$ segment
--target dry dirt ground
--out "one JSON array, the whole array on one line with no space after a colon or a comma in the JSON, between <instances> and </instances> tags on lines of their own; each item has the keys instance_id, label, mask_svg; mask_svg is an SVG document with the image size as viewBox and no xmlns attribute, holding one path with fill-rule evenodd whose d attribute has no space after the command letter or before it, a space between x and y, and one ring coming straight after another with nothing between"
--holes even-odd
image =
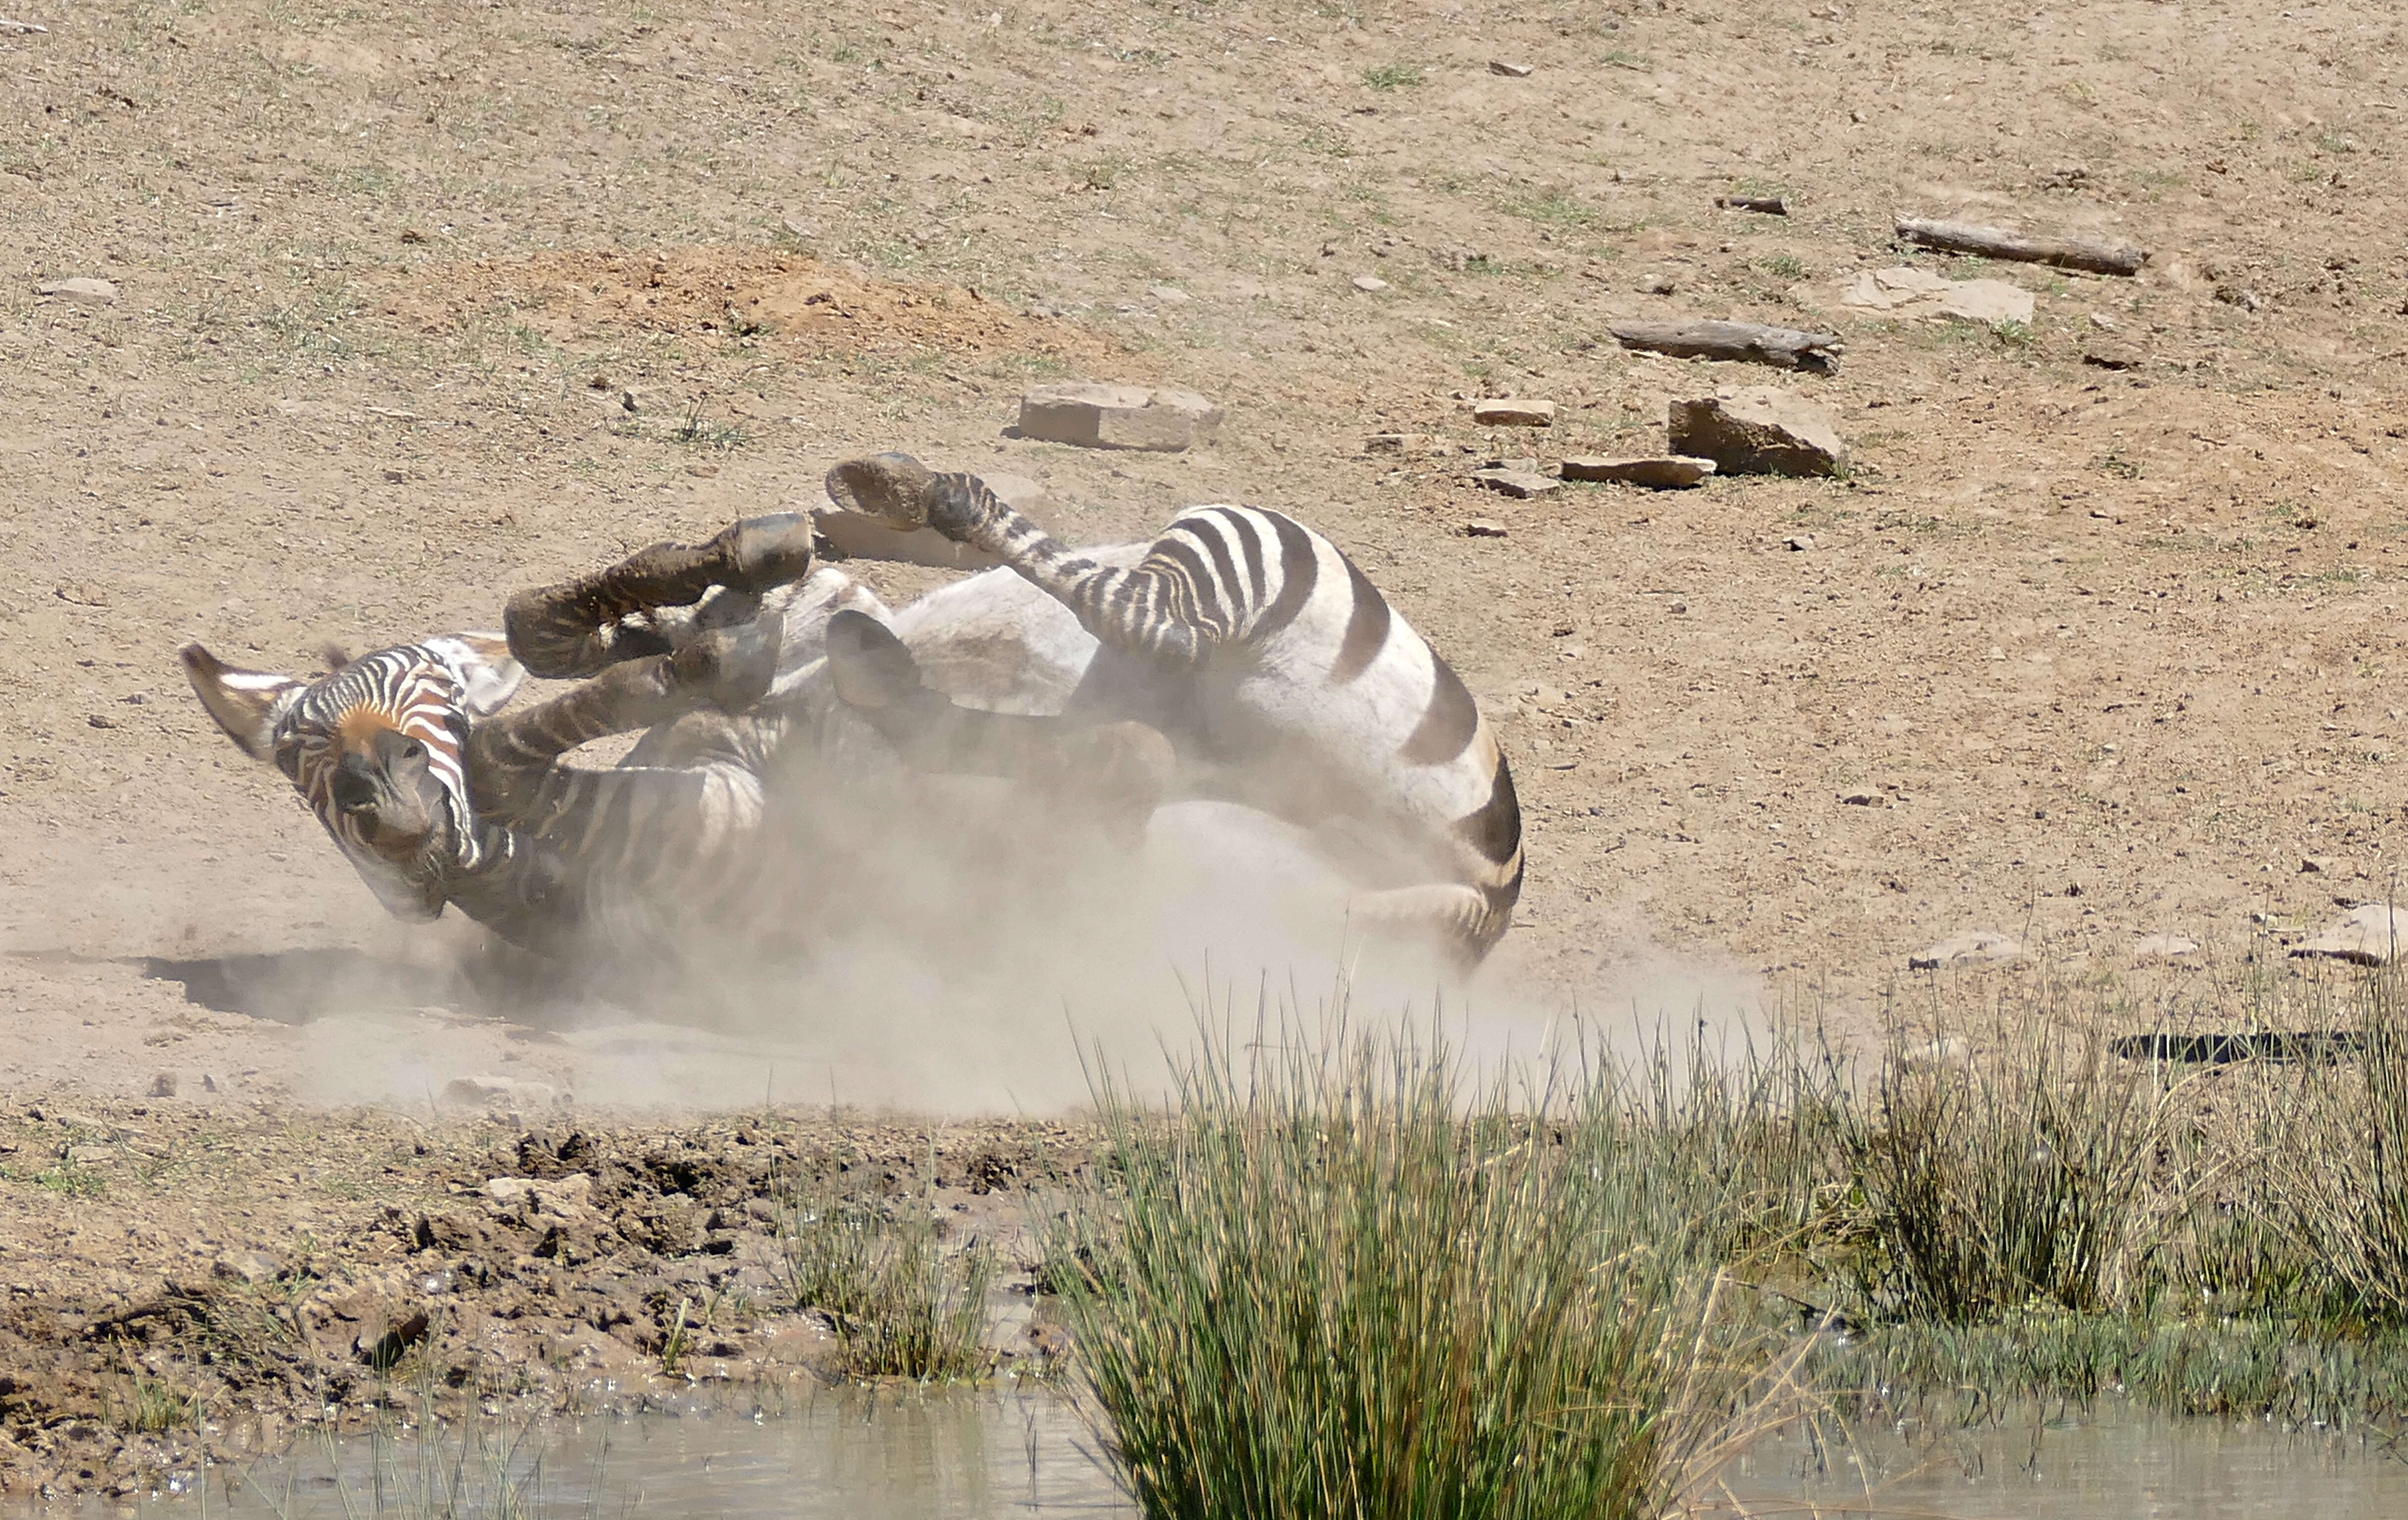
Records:
<instances>
[{"instance_id":1,"label":"dry dirt ground","mask_svg":"<svg viewBox=\"0 0 2408 1520\"><path fill-rule=\"evenodd\" d=\"M236 755L184 692L171 655L189 638L269 667L495 619L505 592L752 512L813 506L829 463L877 447L1037 478L1066 537L1134 538L1189 502L1234 497L1296 512L1341 543L1484 696L1519 768L1531 864L1520 919L1472 999L1528 1016L1707 997L1870 1018L1916 947L1968 928L2014 934L2042 968L2230 1015L2242 985L2280 988L2279 937L2391 885L2403 839L2400 745L2408 260L2401 246L2408 28L2382 5L2051 4L2021 9L1782 3L883 6L842 11L747 2L367 7L16 1L0 31L0 541L10 692L0 731L0 1083L24 1104L127 1102L171 1076L154 1112L246 1126L348 1099L426 1101L464 1070L541 1079L594 1103L838 1098L878 1054L791 1054L784 1030L689 1033L657 1008L547 1023L478 1002L469 936L389 926L280 779ZM1845 480L1725 480L1672 495L1591 485L1509 502L1466 478L1484 455L1656 448L1670 399L1767 380L1834 408L1856 454ZM1008 436L1023 384L1065 376L1170 383L1213 395L1229 417L1216 446L1182 456L1089 453ZM1625 353L1608 322L1675 313L1831 328L1847 347L1830 379ZM2151 257L2135 280L1911 255L1892 247L1894 214L1939 215L2137 242ZM154 1292L172 1257L76 1237L7 1253L16 1301L88 1324ZM2038 296L2028 326L1886 319L1839 303L1856 273L1905 263L2014 281ZM250 1240L275 1249L329 1199L307 1154L282 1151ZM68 1143L22 1140L8 1218L54 1221L97 1204L36 1182ZM1555 399L1560 422L1534 443L1473 428L1465 401L1500 394ZM914 1085L873 1100L1026 1107L1026 1087ZM319 1144L380 1147L399 1123L314 1111ZM2130 947L2155 933L2200 940L2203 967L2139 969ZM104 1197L184 1209L175 1173L125 1173ZM1057 1022L1019 1079L1081 1083ZM1779 193L1787 218L1717 210L1716 194ZM108 305L36 294L70 276L114 281ZM1367 454L1378 432L1429 434L1434 452ZM919 1032L917 1058L1004 1059ZM906 595L932 575L871 566L868 580Z\"/></svg>"}]
</instances>

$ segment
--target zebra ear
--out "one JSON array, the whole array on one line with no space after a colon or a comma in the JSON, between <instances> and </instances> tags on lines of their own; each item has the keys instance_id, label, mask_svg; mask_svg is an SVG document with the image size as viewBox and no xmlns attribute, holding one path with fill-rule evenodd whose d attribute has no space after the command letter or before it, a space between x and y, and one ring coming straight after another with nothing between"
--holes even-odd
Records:
<instances>
[{"instance_id":1,"label":"zebra ear","mask_svg":"<svg viewBox=\"0 0 2408 1520\"><path fill-rule=\"evenodd\" d=\"M461 682L465 704L472 715L481 717L497 710L509 701L527 676L524 668L511 654L503 634L471 632L440 637L426 641L426 647L451 665Z\"/></svg>"},{"instance_id":2,"label":"zebra ear","mask_svg":"<svg viewBox=\"0 0 2408 1520\"><path fill-rule=\"evenodd\" d=\"M245 753L261 761L274 760L273 728L276 718L290 698L303 690L307 683L290 677L236 668L223 664L200 644L194 642L181 648L178 656L199 699L217 724Z\"/></svg>"}]
</instances>

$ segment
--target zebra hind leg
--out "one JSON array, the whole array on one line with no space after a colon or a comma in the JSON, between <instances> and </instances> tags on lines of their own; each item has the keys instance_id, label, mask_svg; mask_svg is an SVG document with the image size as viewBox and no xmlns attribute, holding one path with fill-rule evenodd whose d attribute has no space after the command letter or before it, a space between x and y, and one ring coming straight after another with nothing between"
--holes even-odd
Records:
<instances>
[{"instance_id":1,"label":"zebra hind leg","mask_svg":"<svg viewBox=\"0 0 2408 1520\"><path fill-rule=\"evenodd\" d=\"M692 606L716 587L749 596L805 578L812 566L811 535L809 520L796 513L739 520L701 545L656 544L605 570L513 595L506 607L505 627L512 654L534 675L554 678L590 677L619 662L670 653L679 643L650 614L662 608Z\"/></svg>"}]
</instances>

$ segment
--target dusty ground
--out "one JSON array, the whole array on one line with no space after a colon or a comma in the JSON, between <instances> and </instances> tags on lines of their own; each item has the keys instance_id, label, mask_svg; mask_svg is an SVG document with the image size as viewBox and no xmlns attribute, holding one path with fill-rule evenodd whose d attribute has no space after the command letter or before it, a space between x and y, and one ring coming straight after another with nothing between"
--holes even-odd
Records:
<instances>
[{"instance_id":1,"label":"dusty ground","mask_svg":"<svg viewBox=\"0 0 2408 1520\"><path fill-rule=\"evenodd\" d=\"M18 0L0 47L0 466L9 489L0 612L14 685L0 736L0 1080L25 1103L128 1101L171 1075L177 1125L260 1124L299 1103L309 1141L250 1181L293 1229L335 1214L308 1146L384 1148L406 1125L315 1108L359 1098L426 1104L462 1071L515 1073L604 1101L717 1104L846 1096L880 1048L794 1050L791 1031L686 1034L667 1009L543 1020L498 1013L459 972L467 936L391 928L279 778L237 757L182 690L171 652L189 638L265 667L494 620L505 591L753 511L811 506L834 459L885 446L1039 478L1067 536L1134 537L1192 501L1236 497L1296 511L1344 544L1499 714L1527 808L1529 891L1479 999L1525 1013L1762 997L1863 1018L1921 944L1966 928L2011 932L2048 965L2120 978L2141 936L2186 934L2224 963L2392 882L2402 840L2397 621L2408 541L2393 494L2407 454L2403 24L2383 5L2054 4L2026 12L1784 4L885 7L844 14L745 3L357 8ZM1772 380L1836 408L1856 456L1846 481L1725 480L1680 495L1578 485L1524 504L1476 492L1466 467L1532 445L1471 427L1464 399L1514 393L1561 404L1544 455L1654 447L1670 397ZM1093 454L1005 437L1023 383L1063 375L1181 384L1227 408L1219 445L1181 456ZM41 1287L68 1257L12 1248L20 1298L91 1321L158 1291L188 1195L168 1172L91 1199L41 1187L12 1166L11 1218L132 1211L122 1277ZM1681 313L1831 327L1848 346L1831 380L1626 354L1603 332L1612 317ZM2132 280L1910 256L1890 246L1894 213L1943 214L2139 242L2151 259ZM2014 280L2039 295L2028 331L1868 317L1837 302L1850 277L1903 262ZM914 1034L915 1057L1015 1072L982 1087L915 1074L869 1096L1007 1111L1053 1105L1082 1084L1058 1022L1008 1051ZM2241 977L2214 968L2149 982L2211 1006ZM1384 431L1434 434L1442 456L1365 454ZM78 275L117 282L105 307L35 294ZM1788 194L1787 219L1716 210L1731 191Z\"/></svg>"}]
</instances>

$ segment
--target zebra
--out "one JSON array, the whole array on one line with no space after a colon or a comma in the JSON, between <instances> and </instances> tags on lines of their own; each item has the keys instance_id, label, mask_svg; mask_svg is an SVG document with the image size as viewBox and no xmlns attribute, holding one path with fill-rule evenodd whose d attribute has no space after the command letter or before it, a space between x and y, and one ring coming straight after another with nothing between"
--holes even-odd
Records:
<instances>
[{"instance_id":1,"label":"zebra","mask_svg":"<svg viewBox=\"0 0 2408 1520\"><path fill-rule=\"evenodd\" d=\"M840 463L826 478L831 500L904 529L926 526L990 555L1071 612L1101 647L1063 712L1067 721L1136 720L1167 737L1179 767L1173 792L1223 796L1296 823L1367 889L1352 903L1361 918L1437 929L1464 966L1476 965L1508 930L1525 877L1520 810L1510 766L1478 705L1456 673L1393 609L1351 558L1322 536L1283 513L1224 503L1186 508L1150 544L1113 552L1073 552L1011 508L971 474L936 474L907 454L888 453ZM838 617L830 638L858 645L891 644L868 620ZM876 710L874 696L856 693L855 704Z\"/></svg>"},{"instance_id":2,"label":"zebra","mask_svg":"<svg viewBox=\"0 0 2408 1520\"><path fill-rule=\"evenodd\" d=\"M506 940L557 961L661 973L728 954L754 962L800 958L846 916L915 921L957 938L964 918L921 900L930 881L1007 873L1025 884L1107 875L1159 805L1179 796L1220 796L1293 822L1369 890L1356 901L1364 919L1439 926L1469 967L1503 934L1520 882L1519 822L1509 771L1460 682L1328 542L1277 513L1244 518L1286 557L1245 559L1255 603L1211 659L1126 652L1023 566L979 573L893 611L841 569L814 566L809 523L795 515L743 520L700 546L658 544L604 570L510 597L501 633L452 634L377 652L314 680L235 668L194 643L180 657L203 707L244 752L280 769L389 912L423 921L455 906ZM1146 575L1170 544L1193 538L1191 512L1162 541L1090 550L1086 564ZM859 506L862 483L907 480L899 455L831 471L831 495ZM580 745L630 731L643 736L615 767L573 763ZM931 811L932 788L964 772L998 780L1007 792L972 792ZM503 711L528 675L581 682L546 702ZM1383 722L1415 700L1426 716L1391 756ZM898 830L951 858L951 867L909 864L892 845ZM1468 810L1457 802L1465 767L1485 767L1487 802ZM1341 648L1312 676L1313 641L1335 616ZM1342 609L1312 583L1325 563L1344 587Z\"/></svg>"}]
</instances>

